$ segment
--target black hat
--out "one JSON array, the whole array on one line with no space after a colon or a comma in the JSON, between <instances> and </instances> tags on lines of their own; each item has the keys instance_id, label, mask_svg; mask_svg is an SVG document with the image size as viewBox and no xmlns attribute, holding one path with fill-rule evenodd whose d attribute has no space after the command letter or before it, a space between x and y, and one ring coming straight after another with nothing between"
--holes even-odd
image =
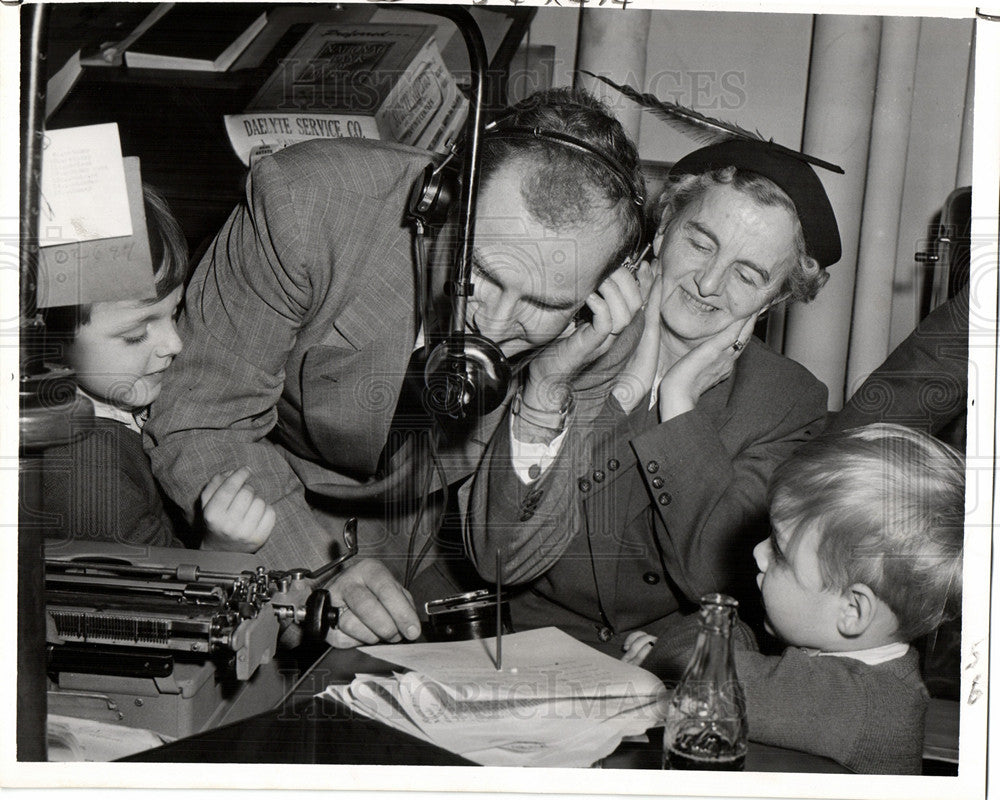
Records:
<instances>
[{"instance_id":1,"label":"black hat","mask_svg":"<svg viewBox=\"0 0 1000 800\"><path fill-rule=\"evenodd\" d=\"M839 232L834 212L822 184L811 166L792 152L762 140L734 138L701 148L680 159L670 170L670 175L693 174L734 166L739 169L755 172L769 179L783 190L793 200L802 227L807 253L818 261L821 266L827 267L839 261L842 253Z\"/></svg>"}]
</instances>

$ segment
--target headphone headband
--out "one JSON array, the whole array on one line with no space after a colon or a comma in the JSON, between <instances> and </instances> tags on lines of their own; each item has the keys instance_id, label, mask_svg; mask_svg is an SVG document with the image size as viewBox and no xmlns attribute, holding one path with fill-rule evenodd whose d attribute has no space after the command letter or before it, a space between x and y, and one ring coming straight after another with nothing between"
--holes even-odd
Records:
<instances>
[{"instance_id":1,"label":"headphone headband","mask_svg":"<svg viewBox=\"0 0 1000 800\"><path fill-rule=\"evenodd\" d=\"M523 140L553 141L561 145L590 156L601 162L615 177L626 191L633 203L641 209L645 206L645 197L637 188L632 177L627 175L621 166L598 148L579 138L563 132L526 126L501 126L502 119L488 124L484 131L484 137Z\"/></svg>"},{"instance_id":2,"label":"headphone headband","mask_svg":"<svg viewBox=\"0 0 1000 800\"><path fill-rule=\"evenodd\" d=\"M484 139L506 139L551 142L594 159L607 169L624 190L638 219L639 231L633 247L624 264L634 269L645 256L646 230L644 209L645 197L633 179L623 168L608 155L592 144L568 133L535 127L511 125L504 126L502 117L487 125L482 135ZM422 178L411 191L408 209L410 217L427 225L440 224L445 220L448 207L459 198L459 171L450 163L458 151L454 150L439 164L431 163L426 167Z\"/></svg>"}]
</instances>

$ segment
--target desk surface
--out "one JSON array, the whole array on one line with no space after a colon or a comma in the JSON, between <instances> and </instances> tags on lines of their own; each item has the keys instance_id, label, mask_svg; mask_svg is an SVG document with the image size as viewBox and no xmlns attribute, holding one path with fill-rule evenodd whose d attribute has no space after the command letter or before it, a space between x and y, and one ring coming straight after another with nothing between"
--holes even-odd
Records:
<instances>
[{"instance_id":1,"label":"desk surface","mask_svg":"<svg viewBox=\"0 0 1000 800\"><path fill-rule=\"evenodd\" d=\"M447 766L474 766L473 762L355 713L333 700L314 697L330 683L350 681L356 673L385 671L385 663L355 650L328 651L315 663L277 709L129 757L126 761L231 763L380 764ZM847 771L830 759L750 742L745 765L746 771L779 772L842 773ZM600 763L604 769L660 769L660 732L653 730L648 743L625 743Z\"/></svg>"}]
</instances>

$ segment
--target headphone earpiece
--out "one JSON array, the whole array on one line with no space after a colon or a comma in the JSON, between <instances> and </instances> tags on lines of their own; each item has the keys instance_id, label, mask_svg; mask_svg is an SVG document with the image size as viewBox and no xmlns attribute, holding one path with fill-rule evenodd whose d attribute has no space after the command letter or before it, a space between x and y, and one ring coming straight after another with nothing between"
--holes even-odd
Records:
<instances>
[{"instance_id":1,"label":"headphone earpiece","mask_svg":"<svg viewBox=\"0 0 1000 800\"><path fill-rule=\"evenodd\" d=\"M420 181L413 183L408 202L408 214L410 218L420 221L425 226L441 225L446 221L449 208L458 200L460 189L459 171L451 163L450 155L442 164L429 164L425 167Z\"/></svg>"}]
</instances>

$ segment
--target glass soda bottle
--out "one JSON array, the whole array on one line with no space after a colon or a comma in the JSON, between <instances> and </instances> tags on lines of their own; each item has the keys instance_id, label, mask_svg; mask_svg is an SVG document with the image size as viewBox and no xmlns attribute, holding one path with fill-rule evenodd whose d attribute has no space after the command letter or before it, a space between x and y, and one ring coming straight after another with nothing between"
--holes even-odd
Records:
<instances>
[{"instance_id":1,"label":"glass soda bottle","mask_svg":"<svg viewBox=\"0 0 1000 800\"><path fill-rule=\"evenodd\" d=\"M663 767L667 769L743 770L747 747L747 729L745 696L736 675L730 634L736 618L737 600L722 594L711 594L701 597L700 628L694 653L668 706L665 722Z\"/></svg>"}]
</instances>

